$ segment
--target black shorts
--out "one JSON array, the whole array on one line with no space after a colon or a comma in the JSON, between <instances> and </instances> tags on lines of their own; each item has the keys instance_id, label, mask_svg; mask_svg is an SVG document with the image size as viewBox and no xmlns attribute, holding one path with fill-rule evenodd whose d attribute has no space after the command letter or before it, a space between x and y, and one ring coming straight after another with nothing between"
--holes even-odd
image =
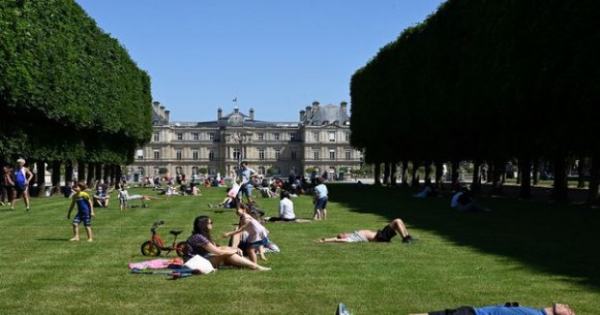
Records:
<instances>
[{"instance_id":1,"label":"black shorts","mask_svg":"<svg viewBox=\"0 0 600 315\"><path fill-rule=\"evenodd\" d=\"M13 185L14 189L17 193L17 194L21 194L26 191L27 191L28 186Z\"/></svg>"},{"instance_id":2,"label":"black shorts","mask_svg":"<svg viewBox=\"0 0 600 315\"><path fill-rule=\"evenodd\" d=\"M378 230L375 237L375 241L378 242L390 242L392 238L396 235L396 231L389 225L386 225L382 230Z\"/></svg>"},{"instance_id":3,"label":"black shorts","mask_svg":"<svg viewBox=\"0 0 600 315\"><path fill-rule=\"evenodd\" d=\"M448 309L441 311L430 312L427 314L432 315L476 315L475 311L472 307L468 307L464 306L456 309Z\"/></svg>"}]
</instances>

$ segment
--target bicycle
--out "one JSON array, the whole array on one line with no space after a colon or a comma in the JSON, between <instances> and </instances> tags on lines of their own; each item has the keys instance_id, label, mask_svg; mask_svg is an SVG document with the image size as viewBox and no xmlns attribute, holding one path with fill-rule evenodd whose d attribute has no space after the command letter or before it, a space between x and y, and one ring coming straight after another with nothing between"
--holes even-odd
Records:
<instances>
[{"instance_id":1,"label":"bicycle","mask_svg":"<svg viewBox=\"0 0 600 315\"><path fill-rule=\"evenodd\" d=\"M184 256L186 248L186 241L177 242L177 236L182 233L182 230L171 230L168 232L174 236L173 241L171 245L166 245L158 233L157 230L160 226L164 224L164 221L155 221L150 230L152 235L150 240L145 241L140 247L142 255L147 256L160 256L161 251L167 251L166 256L172 251L176 252L177 256L182 257Z\"/></svg>"}]
</instances>

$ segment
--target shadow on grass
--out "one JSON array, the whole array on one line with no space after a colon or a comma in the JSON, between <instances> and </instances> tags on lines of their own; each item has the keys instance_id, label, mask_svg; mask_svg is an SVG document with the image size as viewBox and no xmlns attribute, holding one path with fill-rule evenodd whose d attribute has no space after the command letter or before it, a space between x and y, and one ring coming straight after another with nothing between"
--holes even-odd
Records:
<instances>
[{"instance_id":1,"label":"shadow on grass","mask_svg":"<svg viewBox=\"0 0 600 315\"><path fill-rule=\"evenodd\" d=\"M330 186L330 200L348 207L350 211L375 214L383 216L390 220L397 217L402 218L410 227L431 231L458 245L471 247L490 254L505 256L547 273L572 277L582 284L590 286L600 291L600 252L598 248L600 221L600 211L568 205L500 198L479 198L478 203L494 210L488 213L459 213L449 207L449 198L434 197L425 201L411 197L413 192L406 189L344 184Z\"/></svg>"},{"instance_id":2,"label":"shadow on grass","mask_svg":"<svg viewBox=\"0 0 600 315\"><path fill-rule=\"evenodd\" d=\"M65 242L69 241L69 238L39 238L35 240L37 241L46 242Z\"/></svg>"}]
</instances>

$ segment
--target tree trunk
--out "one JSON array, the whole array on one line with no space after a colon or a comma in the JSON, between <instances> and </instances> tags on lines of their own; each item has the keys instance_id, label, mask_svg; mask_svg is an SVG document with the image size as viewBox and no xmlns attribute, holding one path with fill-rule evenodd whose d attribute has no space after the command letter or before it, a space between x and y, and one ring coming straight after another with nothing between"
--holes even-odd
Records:
<instances>
[{"instance_id":1,"label":"tree trunk","mask_svg":"<svg viewBox=\"0 0 600 315\"><path fill-rule=\"evenodd\" d=\"M65 185L68 185L72 183L73 179L73 165L72 161L68 160L66 161L65 162Z\"/></svg>"},{"instance_id":2,"label":"tree trunk","mask_svg":"<svg viewBox=\"0 0 600 315\"><path fill-rule=\"evenodd\" d=\"M117 182L120 182L122 177L122 175L121 166L119 165L115 165L115 174Z\"/></svg>"},{"instance_id":3,"label":"tree trunk","mask_svg":"<svg viewBox=\"0 0 600 315\"><path fill-rule=\"evenodd\" d=\"M81 161L77 161L77 168L78 172L77 177L78 182L85 182L86 180L85 163Z\"/></svg>"},{"instance_id":4,"label":"tree trunk","mask_svg":"<svg viewBox=\"0 0 600 315\"><path fill-rule=\"evenodd\" d=\"M578 188L585 188L585 172L586 160L584 156L580 156L579 160L578 169L577 168L578 174Z\"/></svg>"},{"instance_id":5,"label":"tree trunk","mask_svg":"<svg viewBox=\"0 0 600 315\"><path fill-rule=\"evenodd\" d=\"M95 180L94 185L95 187L95 182L100 181L102 178L102 164L100 163L96 163L95 166Z\"/></svg>"},{"instance_id":6,"label":"tree trunk","mask_svg":"<svg viewBox=\"0 0 600 315\"><path fill-rule=\"evenodd\" d=\"M536 186L538 185L539 181L539 173L540 167L539 169L540 164L540 160L538 159L534 159L533 162L533 172L532 170L533 176L533 185Z\"/></svg>"},{"instance_id":7,"label":"tree trunk","mask_svg":"<svg viewBox=\"0 0 600 315\"><path fill-rule=\"evenodd\" d=\"M103 175L102 180L103 178L103 183L108 184L109 179L110 175L110 165L106 164L105 164L103 168Z\"/></svg>"},{"instance_id":8,"label":"tree trunk","mask_svg":"<svg viewBox=\"0 0 600 315\"><path fill-rule=\"evenodd\" d=\"M442 189L443 179L443 163L440 161L436 161L435 164L435 183L437 190Z\"/></svg>"},{"instance_id":9,"label":"tree trunk","mask_svg":"<svg viewBox=\"0 0 600 315\"><path fill-rule=\"evenodd\" d=\"M384 185L388 185L390 182L390 164L389 162L385 162L384 165L384 172L383 183Z\"/></svg>"},{"instance_id":10,"label":"tree trunk","mask_svg":"<svg viewBox=\"0 0 600 315\"><path fill-rule=\"evenodd\" d=\"M40 161L36 162L36 181L38 189L37 194L38 197L43 195L45 191L45 164L43 161Z\"/></svg>"},{"instance_id":11,"label":"tree trunk","mask_svg":"<svg viewBox=\"0 0 600 315\"><path fill-rule=\"evenodd\" d=\"M431 183L431 166L432 162L430 161L425 161L425 165L424 163L425 169L425 183L426 185L430 185Z\"/></svg>"},{"instance_id":12,"label":"tree trunk","mask_svg":"<svg viewBox=\"0 0 600 315\"><path fill-rule=\"evenodd\" d=\"M86 183L89 188L95 180L94 175L95 168L94 163L88 163L87 174L86 179Z\"/></svg>"},{"instance_id":13,"label":"tree trunk","mask_svg":"<svg viewBox=\"0 0 600 315\"><path fill-rule=\"evenodd\" d=\"M555 158L554 163L554 182L552 195L555 200L559 202L568 201L568 192L567 169L567 165L566 160L564 156L560 156Z\"/></svg>"},{"instance_id":14,"label":"tree trunk","mask_svg":"<svg viewBox=\"0 0 600 315\"><path fill-rule=\"evenodd\" d=\"M497 160L493 162L492 185L491 193L494 194L502 194L503 190L503 175L505 174L504 163L502 160Z\"/></svg>"},{"instance_id":15,"label":"tree trunk","mask_svg":"<svg viewBox=\"0 0 600 315\"><path fill-rule=\"evenodd\" d=\"M52 182L52 194L60 192L60 180L61 174L60 170L61 166L61 162L59 161L53 161L52 164L52 174L51 178Z\"/></svg>"},{"instance_id":16,"label":"tree trunk","mask_svg":"<svg viewBox=\"0 0 600 315\"><path fill-rule=\"evenodd\" d=\"M481 160L474 160L473 177L471 186L471 190L476 193L481 191L481 177L480 173L481 165L482 164Z\"/></svg>"},{"instance_id":17,"label":"tree trunk","mask_svg":"<svg viewBox=\"0 0 600 315\"><path fill-rule=\"evenodd\" d=\"M531 166L532 162L531 158L525 157L519 159L519 178L521 179L520 188L520 195L519 193L520 198L529 199L531 196Z\"/></svg>"},{"instance_id":18,"label":"tree trunk","mask_svg":"<svg viewBox=\"0 0 600 315\"><path fill-rule=\"evenodd\" d=\"M459 167L460 161L456 160L453 160L451 163L452 171L451 169L452 174L451 176L453 189L454 188L455 188L460 184L459 181L460 172L459 171Z\"/></svg>"},{"instance_id":19,"label":"tree trunk","mask_svg":"<svg viewBox=\"0 0 600 315\"><path fill-rule=\"evenodd\" d=\"M117 181L116 178L116 167L115 165L111 165L110 178L110 185L113 186L115 185Z\"/></svg>"},{"instance_id":20,"label":"tree trunk","mask_svg":"<svg viewBox=\"0 0 600 315\"><path fill-rule=\"evenodd\" d=\"M397 169L397 164L396 162L392 162L391 167L391 172L390 177L392 187L397 185L397 175L396 177Z\"/></svg>"},{"instance_id":21,"label":"tree trunk","mask_svg":"<svg viewBox=\"0 0 600 315\"><path fill-rule=\"evenodd\" d=\"M419 166L418 162L413 161L412 163L411 178L411 187L414 188L418 188L419 184L419 181L417 173Z\"/></svg>"},{"instance_id":22,"label":"tree trunk","mask_svg":"<svg viewBox=\"0 0 600 315\"><path fill-rule=\"evenodd\" d=\"M407 175L408 169L408 162L407 160L403 160L402 163L402 172L401 176L402 186L407 187L408 187L408 177L407 179L408 173Z\"/></svg>"},{"instance_id":23,"label":"tree trunk","mask_svg":"<svg viewBox=\"0 0 600 315\"><path fill-rule=\"evenodd\" d=\"M590 177L590 181L588 193L588 203L596 203L599 199L600 174L600 154L596 154L591 160Z\"/></svg>"},{"instance_id":24,"label":"tree trunk","mask_svg":"<svg viewBox=\"0 0 600 315\"><path fill-rule=\"evenodd\" d=\"M381 172L381 166L379 162L376 162L374 166L374 183L376 186L380 186L381 184L380 178Z\"/></svg>"}]
</instances>

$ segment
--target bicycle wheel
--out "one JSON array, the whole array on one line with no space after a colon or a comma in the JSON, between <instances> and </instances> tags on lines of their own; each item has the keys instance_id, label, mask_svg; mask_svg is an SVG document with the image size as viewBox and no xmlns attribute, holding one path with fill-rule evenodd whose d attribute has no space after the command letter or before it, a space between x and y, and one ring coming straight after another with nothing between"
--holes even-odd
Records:
<instances>
[{"instance_id":1,"label":"bicycle wheel","mask_svg":"<svg viewBox=\"0 0 600 315\"><path fill-rule=\"evenodd\" d=\"M177 256L182 257L186 254L187 248L187 243L184 241L180 242L178 242L175 247L175 249Z\"/></svg>"},{"instance_id":2,"label":"bicycle wheel","mask_svg":"<svg viewBox=\"0 0 600 315\"><path fill-rule=\"evenodd\" d=\"M160 250L157 246L156 246L150 241L145 241L141 246L141 251L142 255L147 256L159 256L161 251Z\"/></svg>"}]
</instances>

